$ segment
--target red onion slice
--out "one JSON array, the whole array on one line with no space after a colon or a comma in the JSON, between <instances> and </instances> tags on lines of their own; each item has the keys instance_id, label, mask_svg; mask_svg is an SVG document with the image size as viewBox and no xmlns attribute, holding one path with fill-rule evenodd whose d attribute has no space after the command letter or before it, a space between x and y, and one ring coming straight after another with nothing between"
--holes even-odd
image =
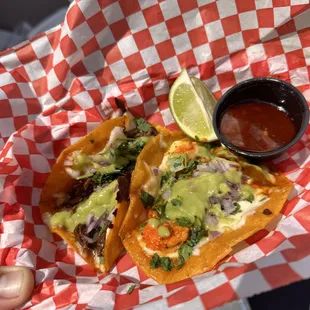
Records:
<instances>
[{"instance_id":1,"label":"red onion slice","mask_svg":"<svg viewBox=\"0 0 310 310\"><path fill-rule=\"evenodd\" d=\"M162 194L162 198L166 200L170 198L172 196L172 192L171 189L168 189Z\"/></svg>"},{"instance_id":2,"label":"red onion slice","mask_svg":"<svg viewBox=\"0 0 310 310\"><path fill-rule=\"evenodd\" d=\"M215 231L210 231L209 233L211 241L213 239L214 239L222 234L221 232Z\"/></svg>"}]
</instances>

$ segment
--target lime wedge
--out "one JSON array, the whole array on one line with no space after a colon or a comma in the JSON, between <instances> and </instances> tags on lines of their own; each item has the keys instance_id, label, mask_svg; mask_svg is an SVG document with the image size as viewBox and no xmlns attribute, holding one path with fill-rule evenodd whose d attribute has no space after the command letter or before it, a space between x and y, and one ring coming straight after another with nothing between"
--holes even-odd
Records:
<instances>
[{"instance_id":1,"label":"lime wedge","mask_svg":"<svg viewBox=\"0 0 310 310\"><path fill-rule=\"evenodd\" d=\"M216 103L216 100L211 92L202 81L194 77L190 78L187 73L186 69L183 69L180 75L173 84L169 94L169 103L171 112L176 122L182 131L191 138L204 142L218 140L214 132L212 122L212 118L214 107Z\"/></svg>"}]
</instances>

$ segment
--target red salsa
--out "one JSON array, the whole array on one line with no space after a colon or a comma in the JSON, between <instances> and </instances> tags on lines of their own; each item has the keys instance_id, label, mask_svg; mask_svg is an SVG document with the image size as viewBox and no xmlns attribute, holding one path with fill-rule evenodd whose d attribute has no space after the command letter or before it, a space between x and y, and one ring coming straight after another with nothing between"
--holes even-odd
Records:
<instances>
[{"instance_id":1,"label":"red salsa","mask_svg":"<svg viewBox=\"0 0 310 310\"><path fill-rule=\"evenodd\" d=\"M220 124L220 132L226 138L228 142L237 147L244 150L259 152L269 151L277 149L287 144L292 141L296 134L296 130L292 120L286 112L277 108L277 107L267 103L257 102L249 102L247 103L241 103L232 106L225 111Z\"/></svg>"}]
</instances>

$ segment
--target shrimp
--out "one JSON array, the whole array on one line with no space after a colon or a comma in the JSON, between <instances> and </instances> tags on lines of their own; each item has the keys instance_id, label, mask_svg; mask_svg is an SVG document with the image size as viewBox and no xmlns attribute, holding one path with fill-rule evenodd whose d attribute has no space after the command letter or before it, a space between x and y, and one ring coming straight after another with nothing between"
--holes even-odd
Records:
<instances>
[{"instance_id":1,"label":"shrimp","mask_svg":"<svg viewBox=\"0 0 310 310\"><path fill-rule=\"evenodd\" d=\"M170 233L170 237L164 238L160 237L158 233L156 228L151 227L150 225L146 225L143 231L142 235L147 247L153 250L162 250L172 248L179 245L184 243L188 239L189 229L190 228L173 225L172 223L166 223L162 225L165 226L169 229Z\"/></svg>"}]
</instances>

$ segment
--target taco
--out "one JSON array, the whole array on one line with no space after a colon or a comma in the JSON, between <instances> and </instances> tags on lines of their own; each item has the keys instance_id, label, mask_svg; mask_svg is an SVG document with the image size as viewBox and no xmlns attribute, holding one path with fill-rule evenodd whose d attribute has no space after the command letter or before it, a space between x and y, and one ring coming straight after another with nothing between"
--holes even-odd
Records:
<instances>
[{"instance_id":1,"label":"taco","mask_svg":"<svg viewBox=\"0 0 310 310\"><path fill-rule=\"evenodd\" d=\"M160 283L173 283L210 270L230 253L235 245L263 228L278 215L292 188L291 182L285 177L264 167L251 164L220 146L215 144L198 142L175 134L165 137L165 142L162 138L157 137L147 145L139 155L132 177L130 193L130 206L120 231L120 235L126 249L137 265L150 277Z\"/></svg>"},{"instance_id":2,"label":"taco","mask_svg":"<svg viewBox=\"0 0 310 310\"><path fill-rule=\"evenodd\" d=\"M160 132L164 132L163 128L151 125L142 118L133 118L128 112L127 115L113 119L107 120L89 134L63 151L60 155L45 184L40 197L40 210L45 223L49 226L51 231L59 235L79 254L92 266L99 271L104 272L108 271L123 249L122 243L118 235L119 229L126 214L129 203L129 188L131 177L131 173L134 168L137 156L149 141Z\"/></svg>"}]
</instances>

